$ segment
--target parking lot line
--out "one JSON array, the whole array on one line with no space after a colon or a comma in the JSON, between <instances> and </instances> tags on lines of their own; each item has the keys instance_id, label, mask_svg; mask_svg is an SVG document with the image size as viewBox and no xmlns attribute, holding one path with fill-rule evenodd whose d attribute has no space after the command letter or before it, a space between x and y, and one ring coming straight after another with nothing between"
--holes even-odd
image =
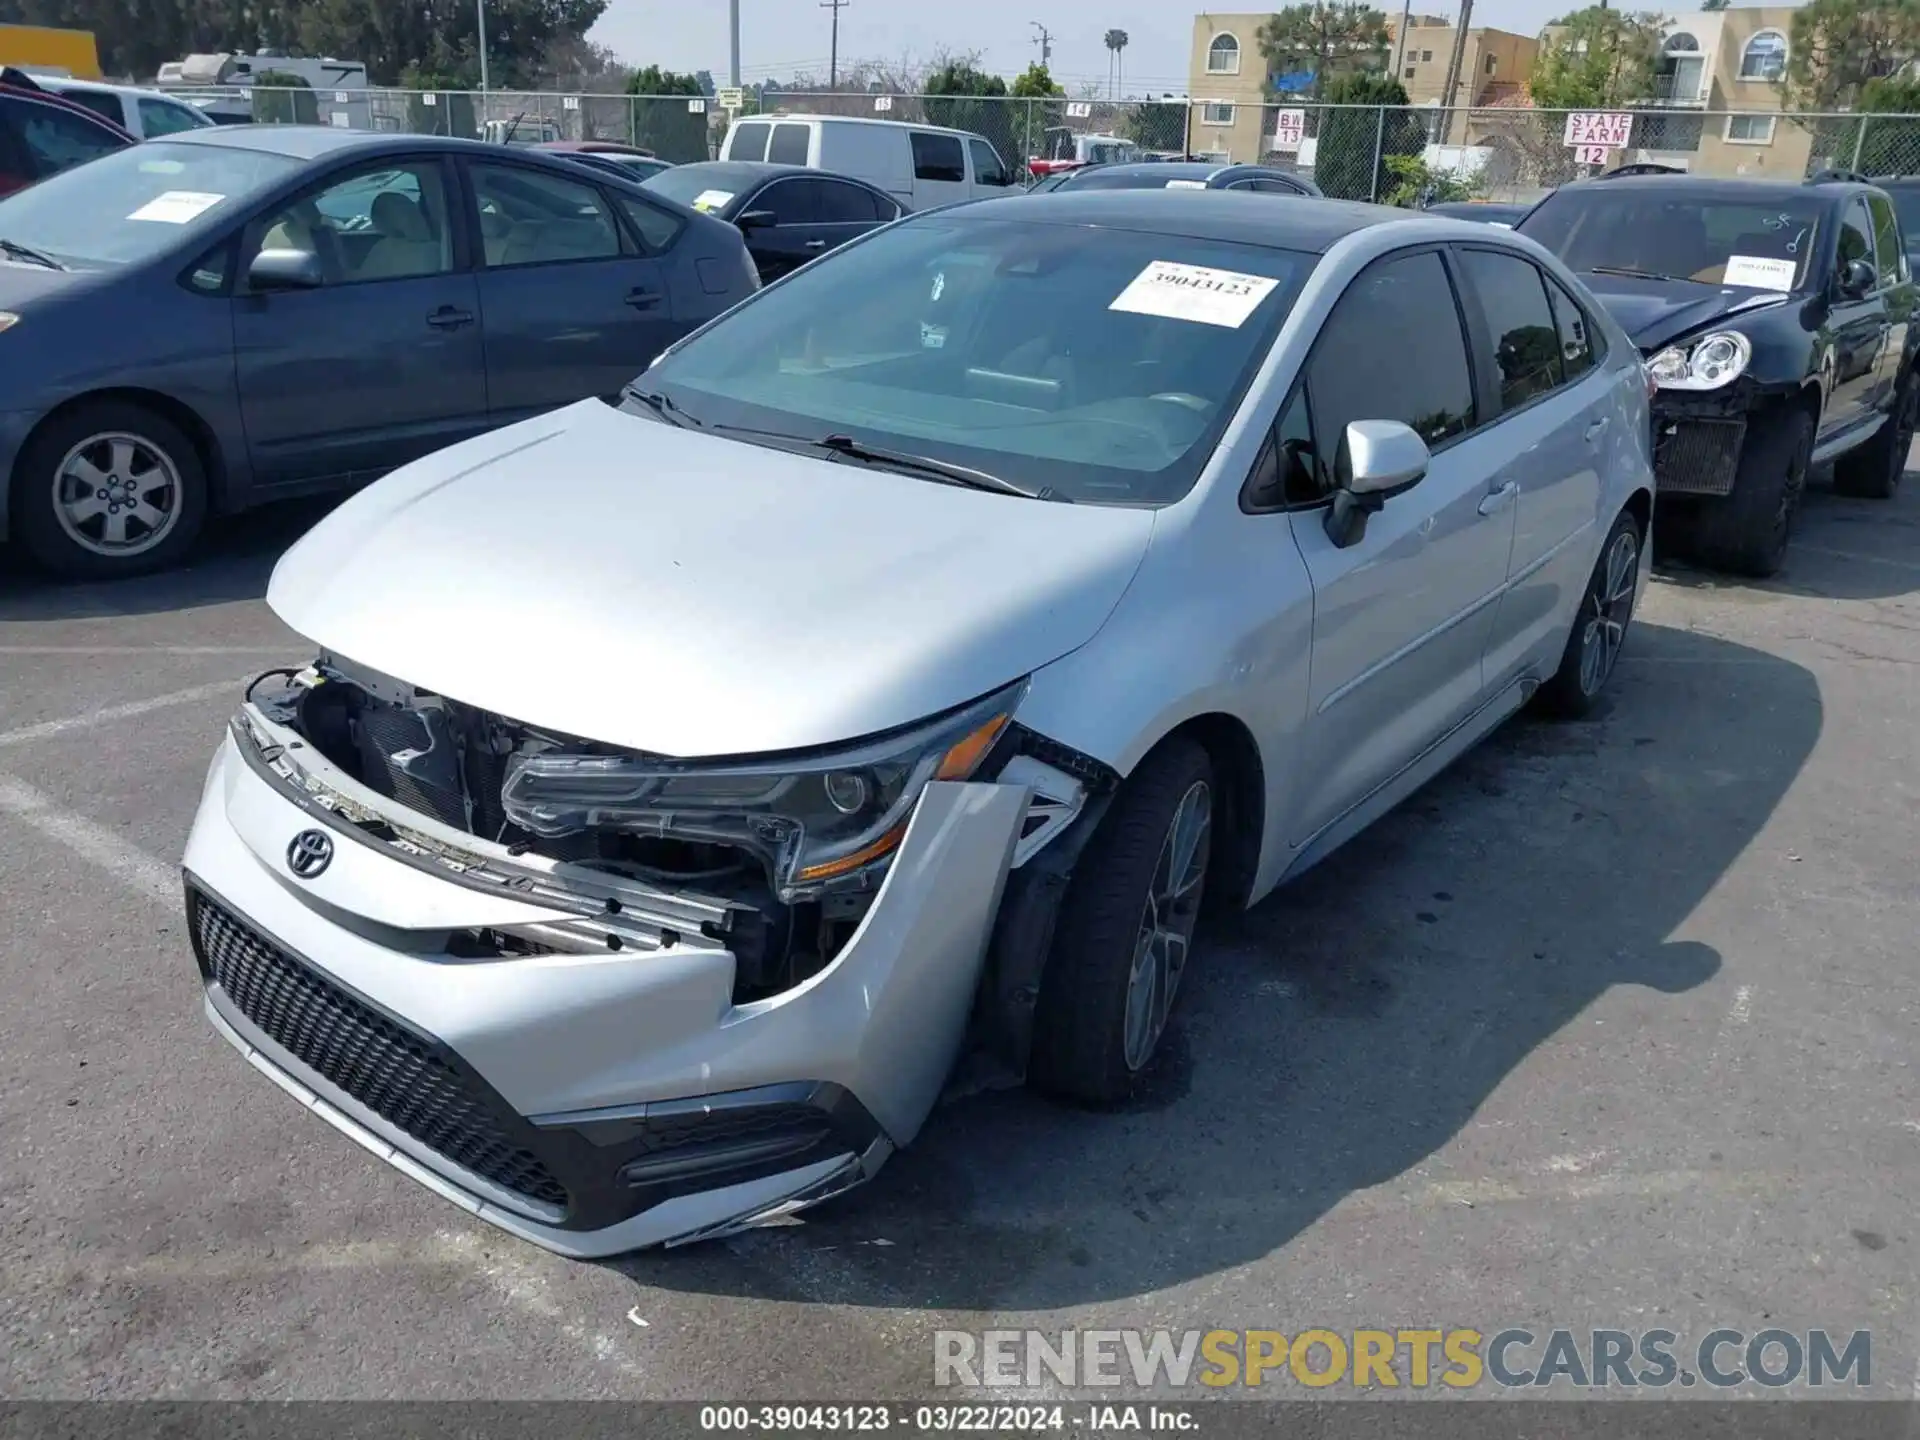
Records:
<instances>
[{"instance_id":1,"label":"parking lot line","mask_svg":"<svg viewBox=\"0 0 1920 1440\"><path fill-rule=\"evenodd\" d=\"M224 679L142 700L105 707L78 715L39 723L0 733L0 748L21 745L84 729L161 710L194 703L223 694L236 694L245 681L241 679Z\"/></svg>"},{"instance_id":2,"label":"parking lot line","mask_svg":"<svg viewBox=\"0 0 1920 1440\"><path fill-rule=\"evenodd\" d=\"M24 823L110 874L143 897L173 906L180 901L181 885L176 869L157 860L110 829L56 804L47 795L13 776L0 774L0 812Z\"/></svg>"}]
</instances>

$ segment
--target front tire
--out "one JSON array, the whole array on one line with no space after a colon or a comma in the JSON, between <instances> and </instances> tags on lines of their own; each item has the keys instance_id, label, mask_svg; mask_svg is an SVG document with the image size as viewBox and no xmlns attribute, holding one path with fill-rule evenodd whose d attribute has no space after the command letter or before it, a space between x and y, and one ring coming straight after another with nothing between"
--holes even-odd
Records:
<instances>
[{"instance_id":1,"label":"front tire","mask_svg":"<svg viewBox=\"0 0 1920 1440\"><path fill-rule=\"evenodd\" d=\"M1900 379L1889 419L1871 440L1835 463L1833 480L1835 492L1846 497L1886 500L1894 496L1903 477L1916 426L1916 413L1920 411L1920 387L1916 386L1913 370L1907 370Z\"/></svg>"},{"instance_id":2,"label":"front tire","mask_svg":"<svg viewBox=\"0 0 1920 1440\"><path fill-rule=\"evenodd\" d=\"M1814 421L1806 411L1797 407L1756 416L1747 430L1732 491L1724 497L1702 501L1690 527L1690 547L1699 563L1731 574L1764 579L1776 574L1784 561L1793 522L1805 488L1814 440Z\"/></svg>"},{"instance_id":3,"label":"front tire","mask_svg":"<svg viewBox=\"0 0 1920 1440\"><path fill-rule=\"evenodd\" d=\"M1539 706L1555 717L1574 719L1587 715L1597 703L1614 669L1633 614L1644 539L1639 521L1632 511L1623 511L1608 534L1575 616L1558 670L1539 692Z\"/></svg>"},{"instance_id":4,"label":"front tire","mask_svg":"<svg viewBox=\"0 0 1920 1440\"><path fill-rule=\"evenodd\" d=\"M1065 1099L1102 1105L1126 1098L1154 1058L1189 958L1211 856L1214 773L1207 751L1192 740L1173 739L1154 751L1124 784L1081 857L1065 897L1038 1002L1028 1077L1038 1089Z\"/></svg>"},{"instance_id":5,"label":"front tire","mask_svg":"<svg viewBox=\"0 0 1920 1440\"><path fill-rule=\"evenodd\" d=\"M121 400L84 404L42 426L23 449L13 477L12 502L16 534L27 552L47 571L69 580L107 580L163 569L177 562L195 542L205 517L208 490L204 465L192 441L171 420L143 406Z\"/></svg>"}]
</instances>

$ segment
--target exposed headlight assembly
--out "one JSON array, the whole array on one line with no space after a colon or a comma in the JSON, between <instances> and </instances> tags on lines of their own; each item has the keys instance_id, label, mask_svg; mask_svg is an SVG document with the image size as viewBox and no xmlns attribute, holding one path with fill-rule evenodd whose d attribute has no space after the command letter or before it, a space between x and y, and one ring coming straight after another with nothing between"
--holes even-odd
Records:
<instances>
[{"instance_id":1,"label":"exposed headlight assembly","mask_svg":"<svg viewBox=\"0 0 1920 1440\"><path fill-rule=\"evenodd\" d=\"M646 837L738 846L764 859L781 900L790 902L833 889L869 884L903 838L912 809L926 783L970 779L1006 729L1026 687L1024 680L945 716L835 753L714 764L559 749L516 755L507 763L502 806L514 825L548 839L600 828Z\"/></svg>"},{"instance_id":2,"label":"exposed headlight assembly","mask_svg":"<svg viewBox=\"0 0 1920 1440\"><path fill-rule=\"evenodd\" d=\"M1655 355L1646 365L1659 388L1686 391L1710 391L1724 387L1745 372L1751 359L1751 344L1745 335L1732 331L1710 333L1690 345L1671 346Z\"/></svg>"}]
</instances>

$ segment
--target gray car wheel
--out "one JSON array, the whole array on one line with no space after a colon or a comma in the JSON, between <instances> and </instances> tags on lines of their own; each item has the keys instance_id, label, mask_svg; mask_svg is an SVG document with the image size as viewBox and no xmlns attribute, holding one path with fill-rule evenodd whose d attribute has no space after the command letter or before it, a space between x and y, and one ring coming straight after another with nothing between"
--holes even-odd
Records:
<instances>
[{"instance_id":1,"label":"gray car wheel","mask_svg":"<svg viewBox=\"0 0 1920 1440\"><path fill-rule=\"evenodd\" d=\"M1632 511L1623 511L1610 531L1578 605L1558 670L1539 693L1540 704L1551 713L1572 719L1585 715L1595 706L1616 666L1633 615L1644 541L1639 521Z\"/></svg>"}]
</instances>

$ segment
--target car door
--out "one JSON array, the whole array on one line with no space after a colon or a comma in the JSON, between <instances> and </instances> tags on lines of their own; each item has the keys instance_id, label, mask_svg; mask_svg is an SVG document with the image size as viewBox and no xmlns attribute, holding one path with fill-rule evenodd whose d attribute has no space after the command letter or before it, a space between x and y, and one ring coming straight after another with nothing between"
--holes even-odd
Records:
<instances>
[{"instance_id":1,"label":"car door","mask_svg":"<svg viewBox=\"0 0 1920 1440\"><path fill-rule=\"evenodd\" d=\"M774 180L740 203L739 214L765 217L763 222L742 228L746 243L764 284L788 273L830 248L828 231L821 223L820 182L811 177L794 176Z\"/></svg>"},{"instance_id":2,"label":"car door","mask_svg":"<svg viewBox=\"0 0 1920 1440\"><path fill-rule=\"evenodd\" d=\"M910 132L909 140L913 170L913 193L916 208L922 209L972 198L967 176L965 152L958 136L945 133L915 130Z\"/></svg>"},{"instance_id":3,"label":"car door","mask_svg":"<svg viewBox=\"0 0 1920 1440\"><path fill-rule=\"evenodd\" d=\"M232 310L236 381L255 482L266 488L307 488L371 477L484 430L489 420L476 283L447 165L431 156L389 156L335 170L288 202L276 204L245 227ZM258 292L247 280L247 266L262 249L296 249L316 255L325 282L316 288Z\"/></svg>"},{"instance_id":4,"label":"car door","mask_svg":"<svg viewBox=\"0 0 1920 1440\"><path fill-rule=\"evenodd\" d=\"M1906 356L1910 330L1914 319L1914 292L1897 217L1889 198L1875 193L1867 198L1875 233L1877 268L1886 327L1876 378L1881 408L1889 406Z\"/></svg>"},{"instance_id":5,"label":"car door","mask_svg":"<svg viewBox=\"0 0 1920 1440\"><path fill-rule=\"evenodd\" d=\"M973 185L991 190L1004 189L1015 184L1015 179L993 146L984 138L972 137L966 142L973 173Z\"/></svg>"},{"instance_id":6,"label":"car door","mask_svg":"<svg viewBox=\"0 0 1920 1440\"><path fill-rule=\"evenodd\" d=\"M889 197L864 185L823 175L815 181L815 202L819 238L825 242L814 254L829 252L881 225L899 217L902 207Z\"/></svg>"},{"instance_id":7,"label":"car door","mask_svg":"<svg viewBox=\"0 0 1920 1440\"><path fill-rule=\"evenodd\" d=\"M609 197L592 181L506 161L486 160L467 163L482 254L479 281L490 411L496 422L505 423L588 398L614 396L679 335L663 267L619 221Z\"/></svg>"},{"instance_id":8,"label":"car door","mask_svg":"<svg viewBox=\"0 0 1920 1440\"><path fill-rule=\"evenodd\" d=\"M1511 505L1516 523L1505 590L1495 611L1487 650L1486 683L1494 691L1516 677L1552 635L1562 635L1570 609L1588 578L1592 545L1579 543L1592 532L1599 509L1603 461L1613 441L1610 388L1596 372L1589 320L1571 296L1526 257L1499 247L1456 246L1478 386L1477 400L1485 420L1474 441L1490 471L1487 506Z\"/></svg>"},{"instance_id":9,"label":"car door","mask_svg":"<svg viewBox=\"0 0 1920 1440\"><path fill-rule=\"evenodd\" d=\"M1846 430L1866 418L1876 395L1878 369L1888 327L1884 297L1877 283L1866 294L1850 295L1844 290L1847 267L1857 259L1877 269L1874 233L1865 200L1855 198L1845 206L1837 235L1833 301L1827 327L1828 353L1823 362L1827 369L1828 394L1821 425L1822 438Z\"/></svg>"},{"instance_id":10,"label":"car door","mask_svg":"<svg viewBox=\"0 0 1920 1440\"><path fill-rule=\"evenodd\" d=\"M1372 516L1360 540L1342 549L1327 534L1323 509L1293 514L1293 530L1313 583L1314 609L1308 712L1293 765L1298 778L1289 839L1303 846L1392 779L1476 710L1484 696L1482 667L1493 607L1506 579L1515 521L1513 505L1489 505L1491 448L1480 433L1465 324L1447 261L1439 247L1394 253L1370 264L1348 287L1322 327L1281 431L1305 432L1321 492L1329 495L1345 462L1344 427L1356 419L1397 419L1414 427L1433 451L1427 475Z\"/></svg>"}]
</instances>

